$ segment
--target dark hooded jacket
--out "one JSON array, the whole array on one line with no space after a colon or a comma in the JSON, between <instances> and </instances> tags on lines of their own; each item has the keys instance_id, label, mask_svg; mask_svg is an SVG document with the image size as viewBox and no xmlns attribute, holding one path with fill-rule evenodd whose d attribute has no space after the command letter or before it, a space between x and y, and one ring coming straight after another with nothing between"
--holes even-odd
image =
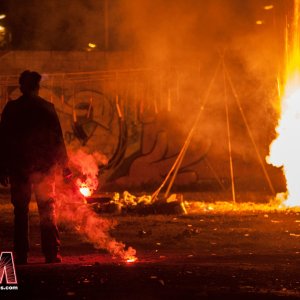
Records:
<instances>
[{"instance_id":1,"label":"dark hooded jacket","mask_svg":"<svg viewBox=\"0 0 300 300\"><path fill-rule=\"evenodd\" d=\"M24 95L16 100L8 102L5 106L1 116L0 131L1 152L0 163L1 173L10 176L18 175L25 176L35 172L46 172L56 164L64 166L67 162L67 154L64 142L61 128L59 120L53 104L39 97L29 97Z\"/></svg>"}]
</instances>

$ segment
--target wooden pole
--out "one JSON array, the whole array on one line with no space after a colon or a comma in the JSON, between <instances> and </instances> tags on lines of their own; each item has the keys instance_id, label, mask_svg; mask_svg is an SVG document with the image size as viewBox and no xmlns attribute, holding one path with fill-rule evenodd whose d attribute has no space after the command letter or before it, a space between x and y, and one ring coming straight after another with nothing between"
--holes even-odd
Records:
<instances>
[{"instance_id":1,"label":"wooden pole","mask_svg":"<svg viewBox=\"0 0 300 300\"><path fill-rule=\"evenodd\" d=\"M246 128L248 134L254 148L258 160L260 164L266 180L272 194L275 195L276 193L271 180L268 173L263 160L260 153L255 141L254 137L249 125L246 117L236 90L234 86L226 65L224 61L224 67L225 73L234 97L238 106L241 115Z\"/></svg>"},{"instance_id":2,"label":"wooden pole","mask_svg":"<svg viewBox=\"0 0 300 300\"><path fill-rule=\"evenodd\" d=\"M170 170L164 180L160 186L152 195L152 201L155 201L161 190L165 185L170 177L171 177L170 183L164 196L167 198L172 187L186 152L189 146L195 130L197 126L201 116L208 101L209 96L214 82L220 67L220 61L216 69L214 74L207 89L207 91L202 104L199 109L198 113L196 117L193 125L182 147L180 152Z\"/></svg>"},{"instance_id":3,"label":"wooden pole","mask_svg":"<svg viewBox=\"0 0 300 300\"><path fill-rule=\"evenodd\" d=\"M224 62L224 57L223 59L223 73L224 93L225 104L226 120L227 134L228 144L229 164L230 170L231 182L232 200L235 205L236 201L235 186L234 178L233 163L232 158L232 154L231 135L229 117L228 98L227 88L226 77Z\"/></svg>"}]
</instances>

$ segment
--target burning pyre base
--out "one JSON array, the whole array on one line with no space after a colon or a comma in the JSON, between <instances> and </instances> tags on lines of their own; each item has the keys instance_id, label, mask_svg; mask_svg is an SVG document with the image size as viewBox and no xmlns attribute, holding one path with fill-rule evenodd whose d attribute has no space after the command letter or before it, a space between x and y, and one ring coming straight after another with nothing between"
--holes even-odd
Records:
<instances>
[{"instance_id":1,"label":"burning pyre base","mask_svg":"<svg viewBox=\"0 0 300 300\"><path fill-rule=\"evenodd\" d=\"M154 199L149 195L145 195L138 197L131 194L125 191L121 197L119 193L111 193L95 194L89 197L86 197L87 204L92 206L94 210L98 213L130 214L148 215L149 214L174 214L179 215L187 213L182 194L173 194L166 199L161 198Z\"/></svg>"}]
</instances>

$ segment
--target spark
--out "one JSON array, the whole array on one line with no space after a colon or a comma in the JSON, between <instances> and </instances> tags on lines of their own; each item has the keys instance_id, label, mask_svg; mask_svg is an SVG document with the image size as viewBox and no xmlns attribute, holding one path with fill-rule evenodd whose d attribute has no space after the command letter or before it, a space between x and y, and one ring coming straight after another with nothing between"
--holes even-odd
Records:
<instances>
[{"instance_id":1,"label":"spark","mask_svg":"<svg viewBox=\"0 0 300 300\"><path fill-rule=\"evenodd\" d=\"M266 10L270 10L274 8L274 6L272 5L268 5L264 6L264 9Z\"/></svg>"},{"instance_id":2,"label":"spark","mask_svg":"<svg viewBox=\"0 0 300 300\"><path fill-rule=\"evenodd\" d=\"M96 44L92 43L90 43L87 45L91 48L96 48L97 47Z\"/></svg>"}]
</instances>

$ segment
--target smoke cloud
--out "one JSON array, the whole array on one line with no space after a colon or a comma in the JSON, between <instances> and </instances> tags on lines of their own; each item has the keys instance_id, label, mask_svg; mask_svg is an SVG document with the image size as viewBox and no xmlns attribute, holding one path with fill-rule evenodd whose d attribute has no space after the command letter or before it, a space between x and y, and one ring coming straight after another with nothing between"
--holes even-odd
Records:
<instances>
[{"instance_id":1,"label":"smoke cloud","mask_svg":"<svg viewBox=\"0 0 300 300\"><path fill-rule=\"evenodd\" d=\"M269 145L274 137L277 120L276 107L279 101L277 86L277 81L284 64L283 54L286 17L289 19L292 1L277 1L272 3L263 0L128 0L107 0L109 45L108 50L127 50L133 52L139 67L149 67L157 71L157 90L161 89L160 96L166 105L168 98L168 90L171 90L172 110L172 118L169 130L175 134L180 145L189 131L218 63L223 55L237 93L240 98L245 115L262 156L267 155ZM14 2L13 8L15 29L22 24L23 31L17 35L14 43L32 49L84 50L89 42L96 42L99 51L104 49L105 21L104 23L105 1L91 0L82 1L53 0L46 3L35 0L28 0L32 5ZM196 143L212 144L210 153L218 166L218 161L227 162L228 158L224 98L224 84L221 72L214 85L195 140ZM229 116L232 133L232 151L237 162L250 163L257 160L238 107L229 89ZM160 79L167 73L172 75L166 80L167 84L160 86ZM125 61L122 66L132 68L131 62ZM264 9L272 4L272 9ZM226 169L222 166L221 171Z\"/></svg>"},{"instance_id":2,"label":"smoke cloud","mask_svg":"<svg viewBox=\"0 0 300 300\"><path fill-rule=\"evenodd\" d=\"M142 53L144 66L157 68L157 75L160 76L162 70L169 69L171 73L180 75L168 85L172 91L179 90L177 102L173 99L174 107L172 107L173 125L169 129L181 141L187 136L218 64L224 54L225 63L242 107L237 105L232 91L227 83L229 118L231 133L232 155L237 172L243 177L250 170L249 165L255 166L252 173L261 174L258 160L244 121L240 112L242 108L257 147L262 158L267 155L269 145L274 137L277 120L276 108L279 101L277 83L284 64L284 32L286 17L289 13L291 1L276 1L270 9L264 9L271 4L267 1L212 0L208 1L186 0L187 1L131 0L119 2L117 9L120 16L120 36L124 45L131 36L131 43L127 45L129 49ZM228 176L228 142L226 130L225 97L222 69L215 81L193 142L200 148L211 140L211 147L208 154L220 176ZM189 156L193 155L191 149Z\"/></svg>"},{"instance_id":3,"label":"smoke cloud","mask_svg":"<svg viewBox=\"0 0 300 300\"><path fill-rule=\"evenodd\" d=\"M70 163L70 167L73 172L73 180L66 182L61 176L57 176L56 192L58 211L58 217L60 221L74 229L83 237L93 244L96 249L106 249L112 256L126 261L135 257L136 251L131 247L127 248L125 244L114 239L110 234L110 230L112 230L116 224L116 222L102 217L95 213L86 203L84 197L80 194L76 179L81 176L81 181L85 183L88 187L95 190L98 186L98 182L97 178L98 172L98 164L105 162L105 157L99 153L89 154L85 153L82 149L77 151L69 151Z\"/></svg>"}]
</instances>

